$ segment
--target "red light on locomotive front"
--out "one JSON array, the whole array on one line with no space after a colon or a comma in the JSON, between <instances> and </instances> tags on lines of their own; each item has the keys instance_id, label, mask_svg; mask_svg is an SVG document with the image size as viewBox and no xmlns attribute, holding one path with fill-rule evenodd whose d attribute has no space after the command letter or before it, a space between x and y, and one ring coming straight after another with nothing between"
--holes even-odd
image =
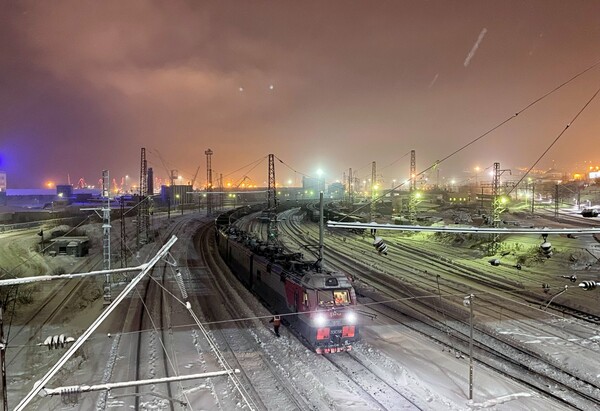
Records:
<instances>
[{"instance_id":1,"label":"red light on locomotive front","mask_svg":"<svg viewBox=\"0 0 600 411\"><path fill-rule=\"evenodd\" d=\"M347 338L356 336L355 335L355 326L344 326L342 330L342 337Z\"/></svg>"},{"instance_id":2,"label":"red light on locomotive front","mask_svg":"<svg viewBox=\"0 0 600 411\"><path fill-rule=\"evenodd\" d=\"M316 339L319 340L329 339L330 337L330 329L328 328L318 328L317 330L317 334Z\"/></svg>"}]
</instances>

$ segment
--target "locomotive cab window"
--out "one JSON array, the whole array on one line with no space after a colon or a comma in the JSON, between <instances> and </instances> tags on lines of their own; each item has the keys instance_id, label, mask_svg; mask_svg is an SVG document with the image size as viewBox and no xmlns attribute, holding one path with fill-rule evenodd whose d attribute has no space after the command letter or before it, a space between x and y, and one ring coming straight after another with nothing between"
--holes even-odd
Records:
<instances>
[{"instance_id":1,"label":"locomotive cab window","mask_svg":"<svg viewBox=\"0 0 600 411\"><path fill-rule=\"evenodd\" d=\"M327 305L331 306L334 304L334 300L333 293L331 290L319 290L317 294L318 300L320 306L327 306Z\"/></svg>"},{"instance_id":2,"label":"locomotive cab window","mask_svg":"<svg viewBox=\"0 0 600 411\"><path fill-rule=\"evenodd\" d=\"M337 290L333 292L334 302L337 305L347 304L350 302L349 297L348 291L346 290Z\"/></svg>"},{"instance_id":3,"label":"locomotive cab window","mask_svg":"<svg viewBox=\"0 0 600 411\"><path fill-rule=\"evenodd\" d=\"M318 297L319 305L323 306L344 305L350 303L350 298L348 290L318 290Z\"/></svg>"}]
</instances>

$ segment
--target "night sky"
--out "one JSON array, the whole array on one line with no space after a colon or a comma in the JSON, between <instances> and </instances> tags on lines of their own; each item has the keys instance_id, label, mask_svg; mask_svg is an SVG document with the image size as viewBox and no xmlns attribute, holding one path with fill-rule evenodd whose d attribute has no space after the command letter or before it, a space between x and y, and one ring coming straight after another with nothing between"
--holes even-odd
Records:
<instances>
[{"instance_id":1,"label":"night sky","mask_svg":"<svg viewBox=\"0 0 600 411\"><path fill-rule=\"evenodd\" d=\"M235 182L247 174L259 185L268 178L266 156L272 152L286 164L277 162L277 181L301 183L302 174L313 176L322 168L328 181L338 180L349 167L362 178L369 178L373 160L386 186L409 175L409 150L416 149L418 172L472 140L600 59L600 0L479 1L133 1L4 1L0 3L0 169L7 172L8 188L37 188L49 180L62 184L82 178L95 185L105 168L118 180L127 174L138 184L140 149L145 146L149 164L158 176L166 176L166 169L177 169L187 182L201 165L198 181L206 182L206 149L211 148L213 175ZM502 168L530 167L600 86L600 66L595 67L474 145L440 165L440 175L460 181L471 178L476 165L484 169L499 161ZM567 171L583 170L584 161L600 164L600 97L596 98L537 166L542 169L554 167ZM250 165L264 158L252 171Z\"/></svg>"}]
</instances>

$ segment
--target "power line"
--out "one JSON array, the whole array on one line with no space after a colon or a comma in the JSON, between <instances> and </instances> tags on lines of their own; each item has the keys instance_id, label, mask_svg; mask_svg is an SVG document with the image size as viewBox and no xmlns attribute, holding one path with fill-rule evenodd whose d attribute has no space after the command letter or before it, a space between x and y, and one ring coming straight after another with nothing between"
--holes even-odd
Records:
<instances>
[{"instance_id":1,"label":"power line","mask_svg":"<svg viewBox=\"0 0 600 411\"><path fill-rule=\"evenodd\" d=\"M583 106L572 119L557 136L538 158L511 189L507 194L510 194L527 176L531 171L541 160L558 141L572 124L573 124L582 113L596 97L600 91L600 87L592 96Z\"/></svg>"},{"instance_id":2,"label":"power line","mask_svg":"<svg viewBox=\"0 0 600 411\"><path fill-rule=\"evenodd\" d=\"M452 152L417 174L415 178L422 175L452 157L479 141L506 124L541 101L545 99L584 74L600 65L600 60L597 61L557 86L532 101L514 114L507 118L464 145ZM385 197L386 195L403 186L406 182L403 182L389 190L384 191L381 195L354 211L359 211L368 206L373 202ZM584 106L571 122L572 123L598 94L598 90ZM568 124L556 140L566 131L570 124ZM546 150L542 156L547 152Z\"/></svg>"}]
</instances>

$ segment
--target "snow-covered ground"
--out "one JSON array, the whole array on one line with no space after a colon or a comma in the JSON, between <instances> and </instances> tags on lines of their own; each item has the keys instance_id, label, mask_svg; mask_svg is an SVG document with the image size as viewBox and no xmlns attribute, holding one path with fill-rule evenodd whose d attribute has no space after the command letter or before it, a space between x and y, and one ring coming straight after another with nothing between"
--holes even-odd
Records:
<instances>
[{"instance_id":1,"label":"snow-covered ground","mask_svg":"<svg viewBox=\"0 0 600 411\"><path fill-rule=\"evenodd\" d=\"M469 359L459 356L406 327L379 317L373 320L365 318L361 320L361 340L350 354L342 353L320 356L309 350L283 326L281 339L275 337L268 322L270 314L253 296L234 279L230 277L227 294L246 320L205 327L231 366L243 370L238 378L243 388L255 400L247 402L228 376L179 383L174 398L188 403L187 410L263 409L283 411L301 409L324 410L460 410L480 409L499 410L564 410L571 409L553 400L539 396L527 387L504 377L476 362L474 368L473 400L469 400ZM107 332L122 324L122 311L98 331L85 347L84 352L52 386L131 380L132 334L107 336ZM169 301L173 318L173 328L165 344L177 373L181 375L222 370L210 346L183 305L174 299ZM76 404L63 405L57 397L42 399L30 408L44 410L69 409L93 410L115 409L132 409L132 396L126 391L113 390L109 395L93 393L82 394ZM150 410L169 409L169 400L145 395L140 401L140 408ZM43 371L40 364L28 364L34 376ZM192 304L192 310L202 320L203 316L200 305ZM182 248L191 234L191 226L187 237L181 236L177 246ZM19 393L18 381L9 382L9 389ZM213 308L225 316L229 315L224 305ZM197 288L194 292L215 296L210 290ZM531 343L546 343L529 336ZM506 332L516 332L507 324ZM183 409L177 401L174 409Z\"/></svg>"}]
</instances>

